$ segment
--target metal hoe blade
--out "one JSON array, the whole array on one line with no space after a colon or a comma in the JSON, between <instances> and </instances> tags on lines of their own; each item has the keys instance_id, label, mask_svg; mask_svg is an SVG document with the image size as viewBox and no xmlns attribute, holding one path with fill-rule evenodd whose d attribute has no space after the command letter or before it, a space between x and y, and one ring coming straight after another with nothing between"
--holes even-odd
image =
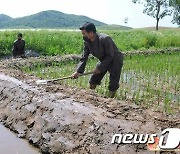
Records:
<instances>
[{"instance_id":1,"label":"metal hoe blade","mask_svg":"<svg viewBox=\"0 0 180 154\"><path fill-rule=\"evenodd\" d=\"M47 80L38 80L37 79L36 84L40 85L40 84L44 85L48 83Z\"/></svg>"}]
</instances>

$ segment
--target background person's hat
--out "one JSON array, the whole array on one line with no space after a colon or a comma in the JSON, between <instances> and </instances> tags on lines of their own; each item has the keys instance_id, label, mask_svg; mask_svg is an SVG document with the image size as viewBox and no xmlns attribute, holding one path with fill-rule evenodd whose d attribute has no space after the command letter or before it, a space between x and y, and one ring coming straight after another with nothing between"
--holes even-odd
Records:
<instances>
[{"instance_id":1,"label":"background person's hat","mask_svg":"<svg viewBox=\"0 0 180 154\"><path fill-rule=\"evenodd\" d=\"M82 30L86 30L88 32L92 32L90 31L96 32L96 28L94 24L90 22L88 22L84 23L82 26L81 25L79 29Z\"/></svg>"}]
</instances>

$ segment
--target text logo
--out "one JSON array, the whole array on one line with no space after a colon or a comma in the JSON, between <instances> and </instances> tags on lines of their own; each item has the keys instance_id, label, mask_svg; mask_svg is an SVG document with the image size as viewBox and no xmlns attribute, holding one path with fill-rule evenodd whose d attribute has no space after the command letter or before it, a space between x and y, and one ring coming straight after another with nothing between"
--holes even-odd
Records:
<instances>
[{"instance_id":1,"label":"text logo","mask_svg":"<svg viewBox=\"0 0 180 154\"><path fill-rule=\"evenodd\" d=\"M150 150L157 151L162 150L167 151L171 150L180 151L180 129L178 128L168 128L164 130L163 130L160 137L159 137L155 134L144 134L146 135L140 134L117 134L113 135L111 143L114 144L147 144L148 149Z\"/></svg>"}]
</instances>

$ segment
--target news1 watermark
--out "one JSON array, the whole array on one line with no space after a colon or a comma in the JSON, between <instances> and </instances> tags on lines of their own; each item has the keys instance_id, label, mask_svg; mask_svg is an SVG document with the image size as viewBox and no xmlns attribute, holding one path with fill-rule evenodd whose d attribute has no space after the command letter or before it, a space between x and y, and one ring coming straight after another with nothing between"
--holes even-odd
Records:
<instances>
[{"instance_id":1,"label":"news1 watermark","mask_svg":"<svg viewBox=\"0 0 180 154\"><path fill-rule=\"evenodd\" d=\"M113 135L111 143L114 144L147 144L147 149L153 151L180 151L180 129L178 128L166 128L168 129L164 129L159 136L156 134L117 134Z\"/></svg>"}]
</instances>

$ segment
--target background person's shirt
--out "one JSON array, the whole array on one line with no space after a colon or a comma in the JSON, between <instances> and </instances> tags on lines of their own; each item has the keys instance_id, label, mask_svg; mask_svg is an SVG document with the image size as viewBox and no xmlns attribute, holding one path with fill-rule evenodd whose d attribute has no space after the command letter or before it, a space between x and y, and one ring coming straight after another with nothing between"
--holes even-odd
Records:
<instances>
[{"instance_id":1,"label":"background person's shirt","mask_svg":"<svg viewBox=\"0 0 180 154\"><path fill-rule=\"evenodd\" d=\"M24 49L25 51L25 41L21 39L22 40L17 40L14 42L12 52L13 50L13 55L14 57L24 55L25 53Z\"/></svg>"}]
</instances>

